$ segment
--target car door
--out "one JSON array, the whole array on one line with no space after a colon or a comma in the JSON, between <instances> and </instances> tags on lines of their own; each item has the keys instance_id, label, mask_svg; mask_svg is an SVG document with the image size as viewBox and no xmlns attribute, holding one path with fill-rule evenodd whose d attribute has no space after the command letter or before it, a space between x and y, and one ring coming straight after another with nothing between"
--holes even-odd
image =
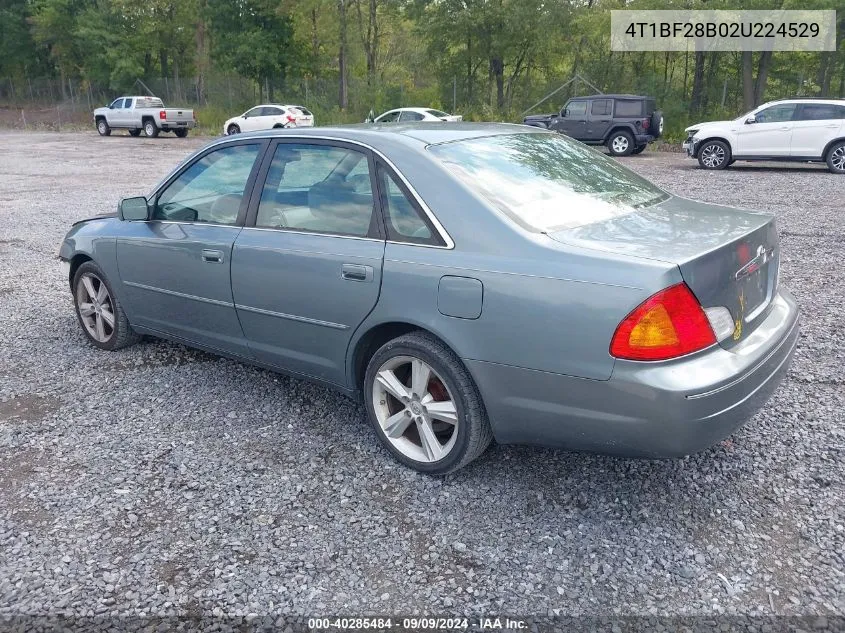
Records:
<instances>
[{"instance_id":1,"label":"car door","mask_svg":"<svg viewBox=\"0 0 845 633\"><path fill-rule=\"evenodd\" d=\"M237 237L232 258L232 285L236 310L254 358L260 362L346 386L345 362L347 345L354 331L375 306L379 295L385 242L374 195L372 157L359 147L344 142L281 138L271 146L258 179L245 230Z\"/></svg>"},{"instance_id":2,"label":"car door","mask_svg":"<svg viewBox=\"0 0 845 633\"><path fill-rule=\"evenodd\" d=\"M260 129L262 112L263 112L263 108L259 106L251 109L243 114L238 124L242 132L254 131Z\"/></svg>"},{"instance_id":3,"label":"car door","mask_svg":"<svg viewBox=\"0 0 845 633\"><path fill-rule=\"evenodd\" d=\"M798 107L794 118L790 154L794 157L821 158L824 150L830 141L836 137L845 117L845 106L821 103L801 103Z\"/></svg>"},{"instance_id":4,"label":"car door","mask_svg":"<svg viewBox=\"0 0 845 633\"><path fill-rule=\"evenodd\" d=\"M736 147L732 148L734 156L761 157L786 157L790 156L791 139L793 131L793 118L797 105L793 103L785 103L770 106L755 113L753 120L750 116L745 122L739 123L736 134Z\"/></svg>"},{"instance_id":5,"label":"car door","mask_svg":"<svg viewBox=\"0 0 845 633\"><path fill-rule=\"evenodd\" d=\"M612 121L613 101L610 99L596 99L590 102L589 111L586 127L585 140L595 141L599 141L603 140L609 131Z\"/></svg>"},{"instance_id":6,"label":"car door","mask_svg":"<svg viewBox=\"0 0 845 633\"><path fill-rule=\"evenodd\" d=\"M118 127L120 123L124 99L120 98L112 102L109 106L109 110L106 114L106 120L109 126Z\"/></svg>"},{"instance_id":7,"label":"car door","mask_svg":"<svg viewBox=\"0 0 845 633\"><path fill-rule=\"evenodd\" d=\"M211 147L185 166L150 199L151 215L148 221L125 223L131 225L117 241L117 259L125 300L131 304L134 325L177 337L214 349L249 356L234 307L230 274L233 244L243 224L248 200L261 157L270 141L244 140Z\"/></svg>"},{"instance_id":8,"label":"car door","mask_svg":"<svg viewBox=\"0 0 845 633\"><path fill-rule=\"evenodd\" d=\"M271 129L278 124L284 125L288 122L286 118L286 112L283 108L274 106L266 106L262 108L260 120L260 126L258 129L266 130L267 129Z\"/></svg>"},{"instance_id":9,"label":"car door","mask_svg":"<svg viewBox=\"0 0 845 633\"><path fill-rule=\"evenodd\" d=\"M120 125L124 127L129 127L133 126L133 120L135 112L133 109L133 102L136 101L132 98L125 98L124 101L123 107L120 111L116 112L120 118Z\"/></svg>"},{"instance_id":10,"label":"car door","mask_svg":"<svg viewBox=\"0 0 845 633\"><path fill-rule=\"evenodd\" d=\"M561 117L553 120L551 129L577 139L583 139L586 133L587 113L587 101L581 100L575 100L567 103L561 112Z\"/></svg>"}]
</instances>

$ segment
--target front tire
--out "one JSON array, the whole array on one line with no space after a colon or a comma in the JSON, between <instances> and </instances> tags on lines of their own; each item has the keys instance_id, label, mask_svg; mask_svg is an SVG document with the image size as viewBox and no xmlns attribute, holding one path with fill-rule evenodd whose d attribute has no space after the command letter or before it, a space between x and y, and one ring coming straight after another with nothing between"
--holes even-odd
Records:
<instances>
[{"instance_id":1,"label":"front tire","mask_svg":"<svg viewBox=\"0 0 845 633\"><path fill-rule=\"evenodd\" d=\"M717 140L712 140L704 143L699 150L698 155L698 161L700 166L705 169L712 170L720 170L724 169L730 165L732 161L731 151L729 146L725 142Z\"/></svg>"},{"instance_id":2,"label":"front tire","mask_svg":"<svg viewBox=\"0 0 845 633\"><path fill-rule=\"evenodd\" d=\"M845 141L841 141L834 144L827 153L826 162L831 173L840 174L845 174Z\"/></svg>"},{"instance_id":3,"label":"front tire","mask_svg":"<svg viewBox=\"0 0 845 633\"><path fill-rule=\"evenodd\" d=\"M111 133L111 129L107 122L103 117L97 121L97 125L96 125L99 135L104 136L109 136Z\"/></svg>"},{"instance_id":4,"label":"front tire","mask_svg":"<svg viewBox=\"0 0 845 633\"><path fill-rule=\"evenodd\" d=\"M611 154L615 156L628 156L634 151L635 147L634 138L629 132L623 130L612 133L607 142L607 147Z\"/></svg>"},{"instance_id":5,"label":"front tire","mask_svg":"<svg viewBox=\"0 0 845 633\"><path fill-rule=\"evenodd\" d=\"M227 130L227 134L230 135L235 135L240 133L241 131L238 125L233 123L228 126Z\"/></svg>"},{"instance_id":6,"label":"front tire","mask_svg":"<svg viewBox=\"0 0 845 633\"><path fill-rule=\"evenodd\" d=\"M419 472L438 475L452 472L466 465L482 454L492 441L492 432L482 400L470 375L458 357L443 343L431 334L418 331L401 336L384 344L369 361L364 381L365 404L369 418L381 442L399 462Z\"/></svg>"},{"instance_id":7,"label":"front tire","mask_svg":"<svg viewBox=\"0 0 845 633\"><path fill-rule=\"evenodd\" d=\"M75 310L79 324L90 343L101 349L112 351L126 347L138 341L140 337L132 330L122 306L101 268L91 260L80 265L73 277L73 294Z\"/></svg>"},{"instance_id":8,"label":"front tire","mask_svg":"<svg viewBox=\"0 0 845 633\"><path fill-rule=\"evenodd\" d=\"M153 121L149 120L144 123L144 132L146 136L150 138L156 138L159 134L159 129Z\"/></svg>"}]
</instances>

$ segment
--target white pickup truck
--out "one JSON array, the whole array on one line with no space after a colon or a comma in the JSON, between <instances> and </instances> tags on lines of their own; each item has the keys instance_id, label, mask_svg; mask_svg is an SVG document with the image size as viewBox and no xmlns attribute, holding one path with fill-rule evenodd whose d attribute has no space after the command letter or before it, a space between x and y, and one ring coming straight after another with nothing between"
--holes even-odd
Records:
<instances>
[{"instance_id":1,"label":"white pickup truck","mask_svg":"<svg viewBox=\"0 0 845 633\"><path fill-rule=\"evenodd\" d=\"M188 130L196 126L196 120L193 109L165 108L160 98L145 96L127 96L116 99L109 106L96 109L94 113L94 120L98 133L102 136L109 136L113 129L128 129L130 136L138 136L143 131L147 137L157 137L160 131L172 132L178 137L183 138L188 135Z\"/></svg>"}]
</instances>

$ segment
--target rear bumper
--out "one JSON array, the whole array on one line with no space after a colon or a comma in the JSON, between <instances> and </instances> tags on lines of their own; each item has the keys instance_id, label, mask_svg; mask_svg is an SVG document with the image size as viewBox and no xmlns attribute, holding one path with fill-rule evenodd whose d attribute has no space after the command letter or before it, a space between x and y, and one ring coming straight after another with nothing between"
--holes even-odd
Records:
<instances>
[{"instance_id":1,"label":"rear bumper","mask_svg":"<svg viewBox=\"0 0 845 633\"><path fill-rule=\"evenodd\" d=\"M185 122L176 122L164 121L160 122L160 128L166 130L178 129L182 128L193 129L196 125L196 121L192 120Z\"/></svg>"},{"instance_id":2,"label":"rear bumper","mask_svg":"<svg viewBox=\"0 0 845 633\"><path fill-rule=\"evenodd\" d=\"M611 378L606 381L584 379L478 361L466 361L482 394L497 441L504 443L534 444L636 457L678 457L702 450L728 436L760 408L780 383L787 371L795 349L799 332L797 304L789 293L781 289L767 318L741 343L728 350L717 346L679 360L656 363L616 361Z\"/></svg>"}]
</instances>

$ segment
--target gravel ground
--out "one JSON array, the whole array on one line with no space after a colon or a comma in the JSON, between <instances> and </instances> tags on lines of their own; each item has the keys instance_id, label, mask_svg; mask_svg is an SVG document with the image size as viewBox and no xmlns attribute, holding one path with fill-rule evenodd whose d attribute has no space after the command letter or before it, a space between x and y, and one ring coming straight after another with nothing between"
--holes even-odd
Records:
<instances>
[{"instance_id":1,"label":"gravel ground","mask_svg":"<svg viewBox=\"0 0 845 633\"><path fill-rule=\"evenodd\" d=\"M99 352L84 342L55 253L71 221L113 209L120 196L142 194L202 140L42 133L4 133L0 135L0 599L0 616L28 614L109 615L240 615L402 613L553 615L845 615L845 351L843 249L845 180L817 167L740 166L719 173L701 171L681 155L648 152L624 162L678 195L775 212L778 217L784 257L781 281L795 292L803 309L803 332L790 374L766 407L732 437L713 449L679 461L640 461L521 447L494 447L475 464L442 480L418 475L392 462L365 424L362 407L325 389L165 342L148 341L118 353Z\"/></svg>"}]
</instances>

